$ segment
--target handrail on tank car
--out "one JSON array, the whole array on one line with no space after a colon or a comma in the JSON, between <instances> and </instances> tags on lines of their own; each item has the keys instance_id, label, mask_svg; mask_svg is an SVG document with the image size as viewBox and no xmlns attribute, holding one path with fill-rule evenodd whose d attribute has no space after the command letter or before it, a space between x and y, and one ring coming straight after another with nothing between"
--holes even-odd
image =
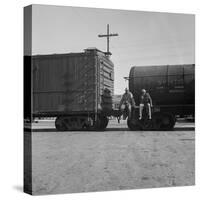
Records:
<instances>
[{"instance_id":1,"label":"handrail on tank car","mask_svg":"<svg viewBox=\"0 0 200 200\"><path fill-rule=\"evenodd\" d=\"M131 78L129 77L124 77L125 80L129 80Z\"/></svg>"}]
</instances>

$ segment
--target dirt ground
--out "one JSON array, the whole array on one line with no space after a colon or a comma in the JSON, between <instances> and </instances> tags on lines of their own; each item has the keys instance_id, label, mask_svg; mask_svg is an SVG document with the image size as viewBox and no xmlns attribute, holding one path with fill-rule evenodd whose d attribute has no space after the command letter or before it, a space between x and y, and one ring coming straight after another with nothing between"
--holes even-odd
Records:
<instances>
[{"instance_id":1,"label":"dirt ground","mask_svg":"<svg viewBox=\"0 0 200 200\"><path fill-rule=\"evenodd\" d=\"M106 131L102 132L55 132L53 121L46 121L33 124L35 130L32 134L32 174L33 194L42 194L65 193L101 191L141 188L163 187L191 185L195 184L195 140L194 123L177 123L176 127L174 131L128 131L125 121L118 125L116 121L111 121Z\"/></svg>"}]
</instances>

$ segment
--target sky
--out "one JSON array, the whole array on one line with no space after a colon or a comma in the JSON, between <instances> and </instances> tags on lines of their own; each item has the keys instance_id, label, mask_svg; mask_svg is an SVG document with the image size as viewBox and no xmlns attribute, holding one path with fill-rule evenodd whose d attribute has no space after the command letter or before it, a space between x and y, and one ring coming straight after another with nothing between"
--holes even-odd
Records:
<instances>
[{"instance_id":1,"label":"sky","mask_svg":"<svg viewBox=\"0 0 200 200\"><path fill-rule=\"evenodd\" d=\"M114 94L122 94L129 83L123 79L129 75L130 68L134 66L182 64L194 64L195 60L195 16L190 14L179 14L152 12L118 10L106 9L86 8L59 6L33 5L32 16L32 55L42 54L80 52L89 47L95 47L106 52L106 38L99 38L98 34L105 34L107 24L110 24L110 33L119 33L119 36L110 38L110 50L112 54L111 59L114 64L115 75Z\"/></svg>"}]
</instances>

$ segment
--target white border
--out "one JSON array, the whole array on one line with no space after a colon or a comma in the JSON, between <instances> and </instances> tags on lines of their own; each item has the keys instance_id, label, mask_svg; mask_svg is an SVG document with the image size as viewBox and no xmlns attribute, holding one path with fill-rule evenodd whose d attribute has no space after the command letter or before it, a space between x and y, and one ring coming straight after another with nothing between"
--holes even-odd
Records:
<instances>
[{"instance_id":1,"label":"white border","mask_svg":"<svg viewBox=\"0 0 200 200\"><path fill-rule=\"evenodd\" d=\"M1 76L0 81L1 101L0 118L1 116L0 147L1 162L0 167L0 177L1 199L29 199L33 197L21 192L20 189L22 186L23 164L23 159L22 155L23 151L23 122L22 118L23 98L23 69L22 71L23 61L22 59L23 55L23 6L31 4L39 4L62 5L72 6L91 7L107 8L136 10L165 12L188 13L196 14L196 99L196 182L196 186L190 187L165 188L155 189L146 189L123 191L75 194L56 195L35 197L37 199L43 198L44 199L78 199L87 200L94 199L98 200L103 199L152 199L168 199L197 199L200 194L200 170L197 169L200 168L200 149L199 134L200 126L198 114L200 111L199 103L200 95L197 90L199 82L200 72L200 58L199 60L200 49L199 44L200 26L199 22L200 16L198 0L169 0L165 1L157 0L142 0L138 1L132 0L125 0L118 2L115 0L44 0L8 0L1 2L0 19L1 30L0 34L1 64Z\"/></svg>"}]
</instances>

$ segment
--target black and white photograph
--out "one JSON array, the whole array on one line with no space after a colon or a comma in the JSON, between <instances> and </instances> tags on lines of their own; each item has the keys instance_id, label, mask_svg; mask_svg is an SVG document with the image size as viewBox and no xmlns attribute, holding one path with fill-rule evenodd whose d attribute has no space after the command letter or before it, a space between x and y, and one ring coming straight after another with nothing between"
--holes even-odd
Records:
<instances>
[{"instance_id":1,"label":"black and white photograph","mask_svg":"<svg viewBox=\"0 0 200 200\"><path fill-rule=\"evenodd\" d=\"M75 193L153 188L185 186L195 185L195 14L177 13L78 7L33 4L28 6L24 7L24 143L24 192L34 195L44 195L66 193Z\"/></svg>"}]
</instances>

